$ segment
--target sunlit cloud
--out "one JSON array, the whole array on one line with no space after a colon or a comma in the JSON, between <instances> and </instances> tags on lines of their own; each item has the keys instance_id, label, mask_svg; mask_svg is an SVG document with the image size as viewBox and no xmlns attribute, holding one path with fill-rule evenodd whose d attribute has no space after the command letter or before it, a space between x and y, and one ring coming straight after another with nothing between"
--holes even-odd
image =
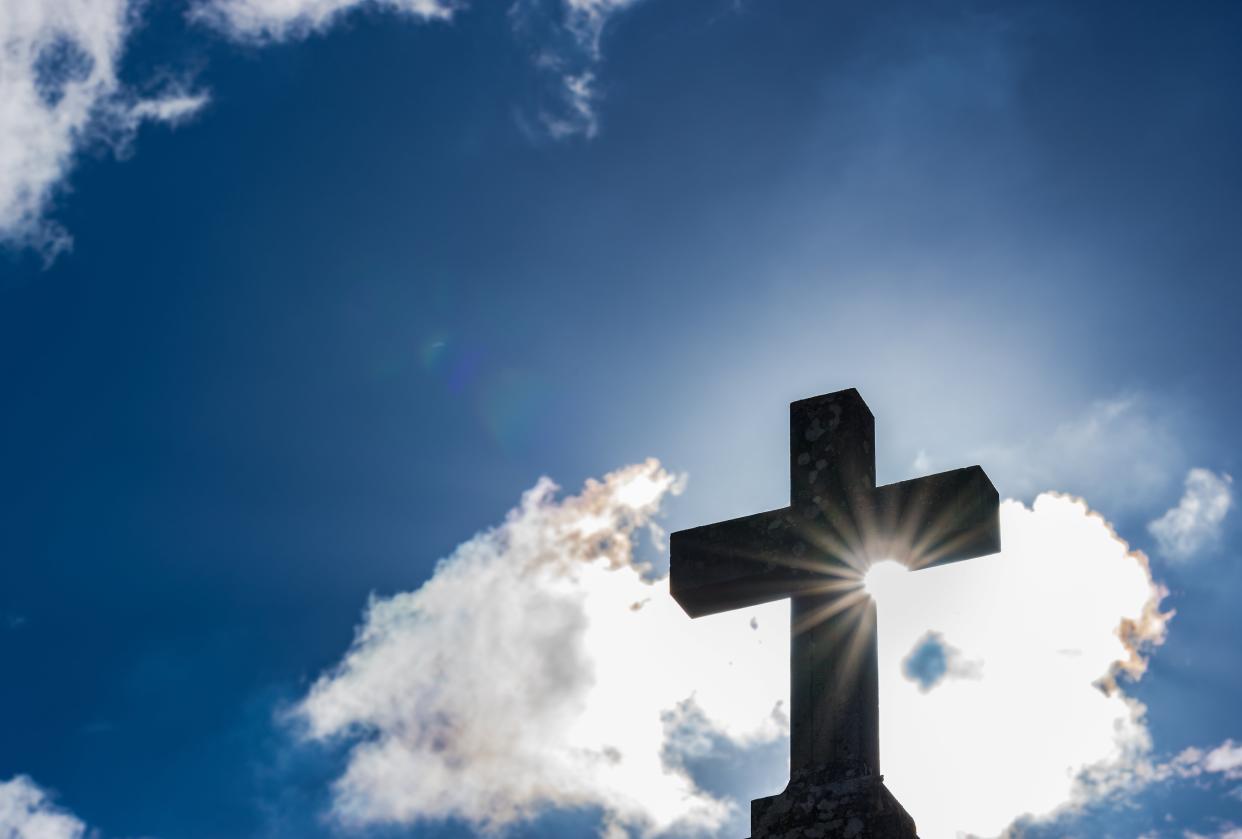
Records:
<instances>
[{"instance_id":1,"label":"sunlit cloud","mask_svg":"<svg viewBox=\"0 0 1242 839\"><path fill-rule=\"evenodd\" d=\"M7 781L0 781L0 837L7 839L82 839L86 834L86 825L74 815L56 805L47 791L40 787L27 776L19 775Z\"/></svg>"},{"instance_id":2,"label":"sunlit cloud","mask_svg":"<svg viewBox=\"0 0 1242 839\"><path fill-rule=\"evenodd\" d=\"M348 758L333 788L333 818L349 825L405 824L452 817L486 829L531 819L552 808L598 807L612 835L731 831L744 822L749 801L731 801L706 791L685 760L713 744L748 749L787 738L789 608L784 602L691 621L669 598L667 582L634 560L634 544L678 481L652 461L612 473L565 498L545 479L497 526L461 544L420 589L371 601L347 655L319 679L290 715L306 737L345 745ZM1020 817L1061 814L1105 792L1082 780L1090 774L1118 777L1152 771L1151 745L1142 705L1125 693L1128 681L1142 676L1148 651L1164 639L1167 617L1147 562L1079 499L1042 493L1031 507L1009 500L1001 508L1003 553L934 569L871 576L867 585L879 602L884 772L928 839L970 834L995 836ZM909 658L931 639L944 655L944 672L934 679L911 679ZM745 782L756 797L778 791L785 778L755 776Z\"/></svg>"},{"instance_id":3,"label":"sunlit cloud","mask_svg":"<svg viewBox=\"0 0 1242 839\"><path fill-rule=\"evenodd\" d=\"M669 598L666 579L650 580L633 558L634 543L677 480L652 460L587 483L579 494L558 500L553 484L541 480L499 526L462 544L419 590L371 602L351 649L336 669L320 678L295 713L310 738L352 741L347 767L335 784L333 815L345 824L408 823L422 819L457 818L487 829L533 817L548 807L601 807L615 836L623 829L645 834L679 828L715 830L732 814L733 805L700 789L674 756L694 720L737 743L766 742L783 735L789 610L779 606L692 623ZM762 683L760 690L739 690L737 675Z\"/></svg>"},{"instance_id":4,"label":"sunlit cloud","mask_svg":"<svg viewBox=\"0 0 1242 839\"><path fill-rule=\"evenodd\" d=\"M882 764L889 786L917 820L923 837L996 836L1019 816L1050 816L1091 799L1079 776L1102 767L1117 768L1137 765L1148 757L1151 745L1142 705L1124 693L1125 680L1143 675L1147 650L1164 639L1167 617L1159 609L1164 590L1153 580L1145 556L1129 548L1099 515L1075 498L1044 493L1029 508L1012 500L1001 504L1003 553L906 575L879 602L882 716ZM930 631L941 645L952 648L965 678L912 679L908 673L910 659L927 643Z\"/></svg>"},{"instance_id":5,"label":"sunlit cloud","mask_svg":"<svg viewBox=\"0 0 1242 839\"><path fill-rule=\"evenodd\" d=\"M1219 541L1223 522L1232 505L1232 477L1227 474L1216 474L1204 468L1195 468L1190 470L1185 479L1185 490L1177 505L1149 524L1149 530L1157 541L1161 554L1174 561L1187 561Z\"/></svg>"}]
</instances>

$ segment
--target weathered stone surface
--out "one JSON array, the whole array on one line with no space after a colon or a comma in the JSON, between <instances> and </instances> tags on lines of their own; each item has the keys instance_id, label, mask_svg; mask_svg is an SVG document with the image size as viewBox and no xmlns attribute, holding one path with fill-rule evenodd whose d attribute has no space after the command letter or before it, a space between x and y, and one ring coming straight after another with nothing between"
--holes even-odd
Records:
<instances>
[{"instance_id":1,"label":"weathered stone surface","mask_svg":"<svg viewBox=\"0 0 1242 839\"><path fill-rule=\"evenodd\" d=\"M917 839L915 822L882 782L882 776L872 775L842 779L823 772L811 772L794 775L784 793L752 801L751 820L751 839Z\"/></svg>"},{"instance_id":2,"label":"weathered stone surface","mask_svg":"<svg viewBox=\"0 0 1242 839\"><path fill-rule=\"evenodd\" d=\"M856 390L850 389L790 404L790 505L777 510L673 533L671 537L670 591L691 618L784 598L791 598L790 785L783 794L752 802L753 839L914 838L914 823L883 785L880 774L876 612L862 585L863 574L872 562L892 558L916 569L982 556L999 550L999 496L981 468L974 466L880 487L875 485L874 417Z\"/></svg>"},{"instance_id":3,"label":"weathered stone surface","mask_svg":"<svg viewBox=\"0 0 1242 839\"><path fill-rule=\"evenodd\" d=\"M874 417L856 389L849 389L790 404L790 505L782 509L672 533L669 590L691 618L788 597L791 601L791 772L835 768L847 776L880 774L875 609L862 589L862 575L873 561L894 558L916 569L972 558L999 550L999 497L983 470L975 466L881 487L875 485Z\"/></svg>"}]
</instances>

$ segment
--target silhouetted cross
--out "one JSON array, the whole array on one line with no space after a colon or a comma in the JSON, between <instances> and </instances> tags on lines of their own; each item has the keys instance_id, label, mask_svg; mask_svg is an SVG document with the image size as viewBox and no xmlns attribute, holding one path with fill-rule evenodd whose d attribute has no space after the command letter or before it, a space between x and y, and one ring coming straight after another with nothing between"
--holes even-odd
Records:
<instances>
[{"instance_id":1,"label":"silhouetted cross","mask_svg":"<svg viewBox=\"0 0 1242 839\"><path fill-rule=\"evenodd\" d=\"M879 775L878 674L874 604L862 588L862 575L873 562L892 558L915 570L999 551L998 493L982 469L974 466L876 488L875 481L874 418L857 391L852 389L791 403L791 505L785 508L671 534L671 593L691 618L791 597L791 774L820 770L839 778Z\"/></svg>"}]
</instances>

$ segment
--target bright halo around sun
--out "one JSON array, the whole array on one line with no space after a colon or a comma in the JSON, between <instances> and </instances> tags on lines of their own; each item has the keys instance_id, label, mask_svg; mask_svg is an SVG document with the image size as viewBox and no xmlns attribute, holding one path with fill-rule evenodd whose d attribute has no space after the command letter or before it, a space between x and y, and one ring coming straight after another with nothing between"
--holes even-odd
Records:
<instances>
[{"instance_id":1,"label":"bright halo around sun","mask_svg":"<svg viewBox=\"0 0 1242 839\"><path fill-rule=\"evenodd\" d=\"M902 584L910 571L905 566L895 560L882 560L873 564L864 575L863 582L866 591L874 600L881 601L893 594Z\"/></svg>"}]
</instances>

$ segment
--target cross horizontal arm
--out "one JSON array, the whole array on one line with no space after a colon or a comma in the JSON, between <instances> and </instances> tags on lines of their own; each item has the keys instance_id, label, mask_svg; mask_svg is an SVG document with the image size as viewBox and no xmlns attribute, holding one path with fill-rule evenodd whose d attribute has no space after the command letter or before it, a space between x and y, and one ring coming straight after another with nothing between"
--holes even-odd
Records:
<instances>
[{"instance_id":1,"label":"cross horizontal arm","mask_svg":"<svg viewBox=\"0 0 1242 839\"><path fill-rule=\"evenodd\" d=\"M869 562L893 558L916 570L998 552L1000 542L997 492L981 468L975 466L879 487L834 504L828 503L799 512L789 507L672 533L670 541L670 588L672 596L693 618L806 593L824 592L847 578L857 583Z\"/></svg>"},{"instance_id":2,"label":"cross horizontal arm","mask_svg":"<svg viewBox=\"0 0 1242 839\"><path fill-rule=\"evenodd\" d=\"M868 560L895 559L915 570L992 554L1000 551L999 494L981 467L972 466L878 487L871 496L872 505L855 505L855 517L861 530Z\"/></svg>"},{"instance_id":3,"label":"cross horizontal arm","mask_svg":"<svg viewBox=\"0 0 1242 839\"><path fill-rule=\"evenodd\" d=\"M676 532L670 536L670 589L673 597L692 618L777 600L824 582L824 563L808 555L806 541L789 507Z\"/></svg>"}]
</instances>

